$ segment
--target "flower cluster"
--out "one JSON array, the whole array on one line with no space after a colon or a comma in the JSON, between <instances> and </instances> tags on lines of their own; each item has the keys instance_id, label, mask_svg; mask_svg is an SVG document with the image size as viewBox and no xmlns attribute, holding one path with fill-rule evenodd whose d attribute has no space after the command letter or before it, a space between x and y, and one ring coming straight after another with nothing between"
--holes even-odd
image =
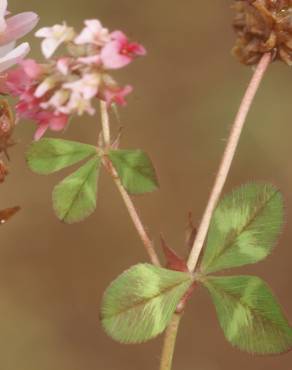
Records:
<instances>
[{"instance_id":1,"label":"flower cluster","mask_svg":"<svg viewBox=\"0 0 292 370\"><path fill-rule=\"evenodd\" d=\"M37 14L33 12L26 12L15 15L11 15L7 8L8 4L7 0L0 0L0 81L5 78L4 72L15 64L19 63L29 52L30 48L28 43L23 43L16 47L16 41L23 37L33 29L38 22L39 18ZM8 101L0 99L0 156L5 155L9 160L8 149L16 143L12 140L12 136L14 128L14 119ZM2 183L8 174L8 168L4 161L0 158L0 183Z\"/></svg>"},{"instance_id":2,"label":"flower cluster","mask_svg":"<svg viewBox=\"0 0 292 370\"><path fill-rule=\"evenodd\" d=\"M0 73L3 72L18 62L27 55L30 49L28 43L23 43L15 48L15 41L21 38L28 33L35 27L38 22L38 17L35 13L31 12L26 12L18 14L14 16L9 16L10 14L7 10L7 0L0 0Z\"/></svg>"},{"instance_id":3,"label":"flower cluster","mask_svg":"<svg viewBox=\"0 0 292 370\"><path fill-rule=\"evenodd\" d=\"M262 55L267 52L271 52L274 58L282 61L289 65L292 65L292 0L236 0L233 6L236 12L233 25L237 35L237 39L236 44L233 50L234 55L243 63L249 65L257 64Z\"/></svg>"},{"instance_id":4,"label":"flower cluster","mask_svg":"<svg viewBox=\"0 0 292 370\"><path fill-rule=\"evenodd\" d=\"M73 28L63 24L41 29L36 32L36 37L42 38L42 52L46 59L45 63L40 64L30 59L22 61L18 68L8 72L2 87L2 92L7 93L19 98L16 108L18 118L30 119L36 122L37 128L35 139L39 139L48 128L55 131L61 130L67 125L69 118L73 115L86 113L93 115L95 111L93 103L96 98L105 101L109 106L113 103L120 105L125 105L125 96L133 90L131 86L120 87L111 75L109 71L121 68L129 64L135 57L145 55L146 51L140 44L129 42L128 38L120 31L109 32L98 20L86 20L84 29L78 34ZM67 52L53 57L57 50L62 44Z\"/></svg>"}]
</instances>

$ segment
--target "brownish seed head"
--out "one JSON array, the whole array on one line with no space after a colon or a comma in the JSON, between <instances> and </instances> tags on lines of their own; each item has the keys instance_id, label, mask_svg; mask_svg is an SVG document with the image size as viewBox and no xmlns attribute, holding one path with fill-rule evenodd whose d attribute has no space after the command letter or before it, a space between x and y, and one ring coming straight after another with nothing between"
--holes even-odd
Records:
<instances>
[{"instance_id":1,"label":"brownish seed head","mask_svg":"<svg viewBox=\"0 0 292 370\"><path fill-rule=\"evenodd\" d=\"M8 168L2 160L0 160L0 183L4 182L5 178L8 174L9 173Z\"/></svg>"},{"instance_id":2,"label":"brownish seed head","mask_svg":"<svg viewBox=\"0 0 292 370\"><path fill-rule=\"evenodd\" d=\"M15 121L10 107L7 101L3 99L0 99L0 154L3 152L9 160L8 150L11 146L15 145L15 143L12 138L12 136L14 129L15 125Z\"/></svg>"},{"instance_id":3,"label":"brownish seed head","mask_svg":"<svg viewBox=\"0 0 292 370\"><path fill-rule=\"evenodd\" d=\"M280 60L292 66L292 0L236 0L232 7L235 11L235 15L233 25L235 31L237 35L236 43L232 51L234 55L238 58L241 63L248 65L254 65L258 63L264 53L271 52L274 60Z\"/></svg>"}]
</instances>

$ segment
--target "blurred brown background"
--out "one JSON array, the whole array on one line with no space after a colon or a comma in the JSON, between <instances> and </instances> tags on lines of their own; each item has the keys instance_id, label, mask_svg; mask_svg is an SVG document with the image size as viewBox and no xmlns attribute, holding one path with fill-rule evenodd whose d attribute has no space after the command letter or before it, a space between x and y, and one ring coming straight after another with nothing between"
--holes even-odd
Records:
<instances>
[{"instance_id":1,"label":"blurred brown background","mask_svg":"<svg viewBox=\"0 0 292 370\"><path fill-rule=\"evenodd\" d=\"M150 153L160 177L161 190L153 195L138 197L136 201L144 220L157 244L159 232L163 232L171 245L184 253L184 237L187 213L192 210L195 222L199 222L222 153L229 128L252 70L238 64L229 54L234 38L230 27L232 14L229 8L232 1L212 0L198 1L64 0L10 0L10 9L14 12L33 10L41 15L40 26L49 25L66 20L69 24L81 28L83 19L97 17L111 29L122 29L131 37L142 42L148 48L148 56L116 74L121 82L133 83L135 89L121 115L125 128L122 145L126 148L142 148ZM24 152L32 137L34 126L30 122L17 126L16 136L22 142L12 150L11 174L1 189L1 208L19 204L23 210L10 222L1 228L0 269L0 370L158 370L162 337L144 345L125 346L115 343L104 334L98 319L98 308L104 289L121 271L138 262L148 260L113 183L104 173L101 179L97 212L86 221L72 226L64 225L57 220L51 208L51 189L66 173L43 177L31 173L24 162ZM292 202L291 146L292 132L292 70L283 65L274 63L265 79L249 118L225 191L250 180L271 181L280 187L286 199L287 223L279 244L270 258L254 266L235 271L259 275L267 280L284 306L288 316L292 322L291 282ZM225 340L216 320L214 309L205 291L199 289L187 309L179 335L173 370L231 370L235 369L264 370L290 370L292 366L292 353L277 357L259 357L247 355L232 348ZM94 143L98 131L94 120L83 118L75 121L64 137ZM31 37L34 57L39 57L39 43Z\"/></svg>"}]
</instances>

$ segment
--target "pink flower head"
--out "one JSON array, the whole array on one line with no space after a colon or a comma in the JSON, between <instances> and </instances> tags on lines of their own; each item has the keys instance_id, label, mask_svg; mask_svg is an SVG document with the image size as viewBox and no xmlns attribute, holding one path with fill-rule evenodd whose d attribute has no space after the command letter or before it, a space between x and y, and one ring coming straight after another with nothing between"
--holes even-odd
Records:
<instances>
[{"instance_id":1,"label":"pink flower head","mask_svg":"<svg viewBox=\"0 0 292 370\"><path fill-rule=\"evenodd\" d=\"M101 59L105 69L116 69L121 68L129 64L135 57L140 56L145 56L146 52L145 48L141 45L137 43L133 42L130 43L128 39L124 33L120 31L116 31L111 33L111 41L105 45L101 51Z\"/></svg>"},{"instance_id":2,"label":"pink flower head","mask_svg":"<svg viewBox=\"0 0 292 370\"><path fill-rule=\"evenodd\" d=\"M15 41L19 39L31 31L35 27L38 22L38 17L35 13L31 12L26 12L13 16L7 18L7 0L0 0L0 72L5 71L13 65L19 63L28 53L30 49L28 43L23 43L15 48Z\"/></svg>"},{"instance_id":3,"label":"pink flower head","mask_svg":"<svg viewBox=\"0 0 292 370\"><path fill-rule=\"evenodd\" d=\"M129 42L128 38L120 31L110 32L97 20L86 20L83 30L78 35L73 28L64 24L41 28L35 35L43 39L41 43L42 51L46 59L50 59L59 47L64 46L65 52L56 58L51 59L42 64L30 59L21 62L18 68L8 72L2 82L0 78L0 92L10 94L18 98L18 102L16 106L17 119L29 119L34 121L37 126L35 137L36 141L49 129L56 131L63 130L71 116L87 114L92 115L96 112L95 105L98 99L106 102L108 106L113 104L126 105L126 96L132 92L132 86L128 85L121 87L109 73L109 69L117 69L127 65L136 57L146 54L145 48L140 44ZM0 0L0 13L2 4Z\"/></svg>"}]
</instances>

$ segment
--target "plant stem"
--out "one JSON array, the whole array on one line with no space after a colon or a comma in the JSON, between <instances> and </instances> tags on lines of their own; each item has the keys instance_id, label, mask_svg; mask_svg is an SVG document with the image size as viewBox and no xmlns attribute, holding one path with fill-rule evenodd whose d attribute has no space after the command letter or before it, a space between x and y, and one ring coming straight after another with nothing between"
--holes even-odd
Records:
<instances>
[{"instance_id":1,"label":"plant stem","mask_svg":"<svg viewBox=\"0 0 292 370\"><path fill-rule=\"evenodd\" d=\"M148 235L139 215L130 196L123 186L116 170L107 156L104 156L103 162L105 167L108 171L112 177L121 195L130 216L136 229L139 236L142 241L145 248L153 265L160 266L160 262L157 254L154 247L153 243ZM110 146L110 132L109 117L107 107L105 103L101 101L101 110L102 128L104 140L106 146Z\"/></svg>"},{"instance_id":2,"label":"plant stem","mask_svg":"<svg viewBox=\"0 0 292 370\"><path fill-rule=\"evenodd\" d=\"M227 178L239 141L246 118L262 79L271 61L271 55L267 53L263 55L263 56L257 66L241 103L232 127L218 172L201 223L188 260L188 267L190 271L194 271L197 265L205 240L208 231L212 216L221 194Z\"/></svg>"},{"instance_id":3,"label":"plant stem","mask_svg":"<svg viewBox=\"0 0 292 370\"><path fill-rule=\"evenodd\" d=\"M163 348L160 367L160 370L171 370L174 353L175 345L179 326L181 318L181 314L174 314L174 315L171 322L166 331L165 335Z\"/></svg>"},{"instance_id":4,"label":"plant stem","mask_svg":"<svg viewBox=\"0 0 292 370\"><path fill-rule=\"evenodd\" d=\"M117 173L110 160L107 157L106 162L106 167L108 171L111 175L120 193L135 227L139 236L142 241L152 263L157 266L161 266L160 265L159 259L155 250L153 243L148 235L131 198L128 193L123 186L119 177Z\"/></svg>"},{"instance_id":5,"label":"plant stem","mask_svg":"<svg viewBox=\"0 0 292 370\"><path fill-rule=\"evenodd\" d=\"M234 122L231 131L223 156L208 203L199 228L198 233L193 245L188 262L188 267L190 271L194 271L198 262L208 230L213 213L218 201L225 183L235 154L246 118L255 96L261 81L271 61L271 54L265 54L260 61L249 84L240 106ZM160 370L171 370L175 344L181 316L175 313L165 334L164 345L162 355Z\"/></svg>"},{"instance_id":6,"label":"plant stem","mask_svg":"<svg viewBox=\"0 0 292 370\"><path fill-rule=\"evenodd\" d=\"M107 106L106 102L102 101L100 103L101 118L102 124L102 129L104 142L106 146L109 146L110 144L110 130L109 117L108 113Z\"/></svg>"}]
</instances>

